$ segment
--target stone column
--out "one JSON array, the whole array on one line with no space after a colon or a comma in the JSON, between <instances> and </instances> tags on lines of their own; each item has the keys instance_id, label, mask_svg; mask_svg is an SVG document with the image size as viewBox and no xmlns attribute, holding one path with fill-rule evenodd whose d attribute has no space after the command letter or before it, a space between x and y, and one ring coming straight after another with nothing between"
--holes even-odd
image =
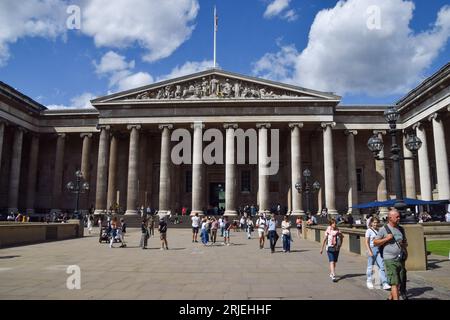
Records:
<instances>
[{"instance_id":1,"label":"stone column","mask_svg":"<svg viewBox=\"0 0 450 320\"><path fill-rule=\"evenodd\" d=\"M433 132L434 140L436 165L437 179L439 200L446 200L450 199L450 194L449 165L447 155L445 136L444 126L441 118L439 114L435 113L428 118L432 121L433 127Z\"/></svg>"},{"instance_id":2,"label":"stone column","mask_svg":"<svg viewBox=\"0 0 450 320\"><path fill-rule=\"evenodd\" d=\"M114 207L117 202L117 183L116 179L118 167L117 168L118 136L117 132L116 133L111 134L111 138L110 146L109 161L108 182L107 199L107 207L108 211L111 207Z\"/></svg>"},{"instance_id":3,"label":"stone column","mask_svg":"<svg viewBox=\"0 0 450 320\"><path fill-rule=\"evenodd\" d=\"M27 196L26 200L27 214L33 214L34 212L35 201L36 181L37 169L38 165L39 145L39 135L33 133L30 147L29 162L28 166L27 189Z\"/></svg>"},{"instance_id":4,"label":"stone column","mask_svg":"<svg viewBox=\"0 0 450 320\"><path fill-rule=\"evenodd\" d=\"M139 131L142 127L139 125L130 125L126 128L131 131L130 136L129 151L128 174L127 202L127 209L125 215L138 215L138 202L138 173L139 168L138 164L139 154Z\"/></svg>"},{"instance_id":5,"label":"stone column","mask_svg":"<svg viewBox=\"0 0 450 320\"><path fill-rule=\"evenodd\" d=\"M82 138L83 142L82 149L81 170L84 180L89 183L90 177L90 173L89 168L90 168L91 146L93 133L83 133L79 135Z\"/></svg>"},{"instance_id":6,"label":"stone column","mask_svg":"<svg viewBox=\"0 0 450 320\"><path fill-rule=\"evenodd\" d=\"M355 214L355 215L359 214L359 210L352 207L358 204L358 196L357 183L356 170L355 147L355 137L357 134L357 130L346 130L345 134L347 137L347 160L348 182L348 214Z\"/></svg>"},{"instance_id":7,"label":"stone column","mask_svg":"<svg viewBox=\"0 0 450 320\"><path fill-rule=\"evenodd\" d=\"M421 199L428 201L432 200L432 194L431 183L430 170L427 145L426 132L424 127L422 123L419 122L412 127L416 130L417 137L422 141L422 146L418 151L419 173L420 181Z\"/></svg>"},{"instance_id":8,"label":"stone column","mask_svg":"<svg viewBox=\"0 0 450 320\"><path fill-rule=\"evenodd\" d=\"M100 130L99 146L98 153L97 176L96 189L96 197L95 214L102 214L106 210L107 200L107 174L108 170L107 163L107 159L109 144L109 134L110 126L100 126L96 127Z\"/></svg>"},{"instance_id":9,"label":"stone column","mask_svg":"<svg viewBox=\"0 0 450 320\"><path fill-rule=\"evenodd\" d=\"M288 125L291 130L291 186L292 208L291 215L304 215L305 213L302 207L302 194L297 191L295 187L296 183L303 181L302 177L301 158L301 136L300 129L303 128L303 123L292 123ZM313 197L313 193L311 192L310 196ZM311 212L313 210L310 208ZM310 205L312 206L312 202Z\"/></svg>"},{"instance_id":10,"label":"stone column","mask_svg":"<svg viewBox=\"0 0 450 320\"><path fill-rule=\"evenodd\" d=\"M53 196L52 206L53 206L52 212L61 212L61 208L62 186L64 159L65 145L66 133L57 134L56 153L54 167L53 192L52 196Z\"/></svg>"},{"instance_id":11,"label":"stone column","mask_svg":"<svg viewBox=\"0 0 450 320\"><path fill-rule=\"evenodd\" d=\"M404 159L405 184L406 198L416 199L417 195L416 194L415 173L414 166L414 160L410 159ZM403 137L403 153L404 157L411 157L413 156L411 152L406 148L405 143L408 136L407 136L406 132L404 132Z\"/></svg>"},{"instance_id":12,"label":"stone column","mask_svg":"<svg viewBox=\"0 0 450 320\"><path fill-rule=\"evenodd\" d=\"M22 150L24 129L19 127L15 129L12 149L11 164L9 185L8 206L8 212L18 213L18 204L19 192L21 164Z\"/></svg>"},{"instance_id":13,"label":"stone column","mask_svg":"<svg viewBox=\"0 0 450 320\"><path fill-rule=\"evenodd\" d=\"M272 125L269 123L259 123L255 125L259 129L258 136L258 168L259 184L258 188L259 204L259 213L270 213L269 198L269 186L268 163L268 130Z\"/></svg>"},{"instance_id":14,"label":"stone column","mask_svg":"<svg viewBox=\"0 0 450 320\"><path fill-rule=\"evenodd\" d=\"M375 166L377 178L377 201L384 201L388 200L388 195L386 181L386 177L385 160L375 160ZM387 134L385 130L373 130L373 134L377 135L383 141L383 135ZM380 217L385 217L388 213L388 207L380 207ZM380 150L379 157L384 158L384 150Z\"/></svg>"},{"instance_id":15,"label":"stone column","mask_svg":"<svg viewBox=\"0 0 450 320\"><path fill-rule=\"evenodd\" d=\"M192 176L192 210L191 215L195 215L197 212L199 215L203 215L204 197L203 198L204 191L203 187L204 183L203 160L203 132L204 124L196 123L190 126L194 130L193 139L193 153Z\"/></svg>"},{"instance_id":16,"label":"stone column","mask_svg":"<svg viewBox=\"0 0 450 320\"><path fill-rule=\"evenodd\" d=\"M334 164L334 160L332 134L332 128L336 125L333 121L332 123L322 123L321 125L323 129L324 156L324 169L325 191L325 201L328 213L332 215L337 213L335 206L335 187Z\"/></svg>"},{"instance_id":17,"label":"stone column","mask_svg":"<svg viewBox=\"0 0 450 320\"><path fill-rule=\"evenodd\" d=\"M159 202L159 214L161 218L167 215L169 210L170 188L170 157L170 132L173 128L172 124L159 125L159 129L162 130L161 147L160 173L160 179Z\"/></svg>"},{"instance_id":18,"label":"stone column","mask_svg":"<svg viewBox=\"0 0 450 320\"><path fill-rule=\"evenodd\" d=\"M237 182L236 175L235 142L234 136L235 130L239 126L236 124L225 124L224 127L226 130L226 152L225 175L225 216L237 216L236 203Z\"/></svg>"},{"instance_id":19,"label":"stone column","mask_svg":"<svg viewBox=\"0 0 450 320\"><path fill-rule=\"evenodd\" d=\"M3 146L4 136L4 130L6 123L5 121L0 119L0 169L1 171L2 155Z\"/></svg>"}]
</instances>

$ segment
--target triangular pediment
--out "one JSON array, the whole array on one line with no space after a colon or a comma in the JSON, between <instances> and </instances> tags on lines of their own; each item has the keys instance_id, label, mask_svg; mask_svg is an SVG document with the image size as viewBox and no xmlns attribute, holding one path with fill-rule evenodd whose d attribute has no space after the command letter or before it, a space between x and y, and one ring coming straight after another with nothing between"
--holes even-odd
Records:
<instances>
[{"instance_id":1,"label":"triangular pediment","mask_svg":"<svg viewBox=\"0 0 450 320\"><path fill-rule=\"evenodd\" d=\"M206 71L157 83L147 86L123 92L93 100L93 104L100 103L125 102L146 102L150 103L169 102L175 103L185 101L209 101L244 100L244 101L261 100L340 100L340 97L330 93L321 92L281 83L252 77L245 76L216 69L212 69Z\"/></svg>"}]
</instances>

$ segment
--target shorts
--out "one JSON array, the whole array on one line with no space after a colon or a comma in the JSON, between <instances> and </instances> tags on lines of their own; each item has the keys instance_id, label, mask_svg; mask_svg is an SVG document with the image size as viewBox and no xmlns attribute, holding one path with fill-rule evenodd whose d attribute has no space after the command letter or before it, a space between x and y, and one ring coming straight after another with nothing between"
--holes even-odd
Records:
<instances>
[{"instance_id":1,"label":"shorts","mask_svg":"<svg viewBox=\"0 0 450 320\"><path fill-rule=\"evenodd\" d=\"M225 230L224 233L224 238L229 238L229 231Z\"/></svg>"},{"instance_id":2,"label":"shorts","mask_svg":"<svg viewBox=\"0 0 450 320\"><path fill-rule=\"evenodd\" d=\"M338 262L339 252L340 251L328 251L327 249L327 253L329 262L336 262L334 263Z\"/></svg>"},{"instance_id":3,"label":"shorts","mask_svg":"<svg viewBox=\"0 0 450 320\"><path fill-rule=\"evenodd\" d=\"M388 260L384 260L385 267L385 271L388 282L391 286L394 285L398 285L402 283L406 278L406 271L401 261L393 259L386 259Z\"/></svg>"},{"instance_id":4,"label":"shorts","mask_svg":"<svg viewBox=\"0 0 450 320\"><path fill-rule=\"evenodd\" d=\"M259 238L264 237L265 233L265 231L263 230L258 229L258 234Z\"/></svg>"},{"instance_id":5,"label":"shorts","mask_svg":"<svg viewBox=\"0 0 450 320\"><path fill-rule=\"evenodd\" d=\"M197 233L198 233L199 229L199 227L193 227L192 230L194 234Z\"/></svg>"},{"instance_id":6,"label":"shorts","mask_svg":"<svg viewBox=\"0 0 450 320\"><path fill-rule=\"evenodd\" d=\"M160 240L166 240L166 235L168 234L164 233L160 233Z\"/></svg>"}]
</instances>

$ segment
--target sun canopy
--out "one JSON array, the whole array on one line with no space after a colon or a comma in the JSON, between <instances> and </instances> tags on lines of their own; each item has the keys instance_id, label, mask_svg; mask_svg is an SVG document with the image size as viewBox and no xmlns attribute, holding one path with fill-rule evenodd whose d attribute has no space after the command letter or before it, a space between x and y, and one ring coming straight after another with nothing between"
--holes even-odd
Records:
<instances>
[{"instance_id":1,"label":"sun canopy","mask_svg":"<svg viewBox=\"0 0 450 320\"><path fill-rule=\"evenodd\" d=\"M382 201L376 201L360 204L353 206L353 208L362 209L366 208L383 207L390 207L394 206L397 201L396 199L390 199L392 200ZM414 199L409 198L405 198L404 201L408 206L425 205L436 205L441 204L448 203L448 201L429 201Z\"/></svg>"}]
</instances>

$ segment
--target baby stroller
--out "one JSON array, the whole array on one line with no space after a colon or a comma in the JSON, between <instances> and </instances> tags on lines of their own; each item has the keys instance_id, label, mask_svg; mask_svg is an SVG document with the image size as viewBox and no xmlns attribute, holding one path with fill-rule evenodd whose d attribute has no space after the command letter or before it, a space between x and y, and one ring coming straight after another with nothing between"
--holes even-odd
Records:
<instances>
[{"instance_id":1,"label":"baby stroller","mask_svg":"<svg viewBox=\"0 0 450 320\"><path fill-rule=\"evenodd\" d=\"M99 239L99 243L102 243L104 240L107 244L110 240L109 237L108 228L106 227L102 227L100 233Z\"/></svg>"}]
</instances>

